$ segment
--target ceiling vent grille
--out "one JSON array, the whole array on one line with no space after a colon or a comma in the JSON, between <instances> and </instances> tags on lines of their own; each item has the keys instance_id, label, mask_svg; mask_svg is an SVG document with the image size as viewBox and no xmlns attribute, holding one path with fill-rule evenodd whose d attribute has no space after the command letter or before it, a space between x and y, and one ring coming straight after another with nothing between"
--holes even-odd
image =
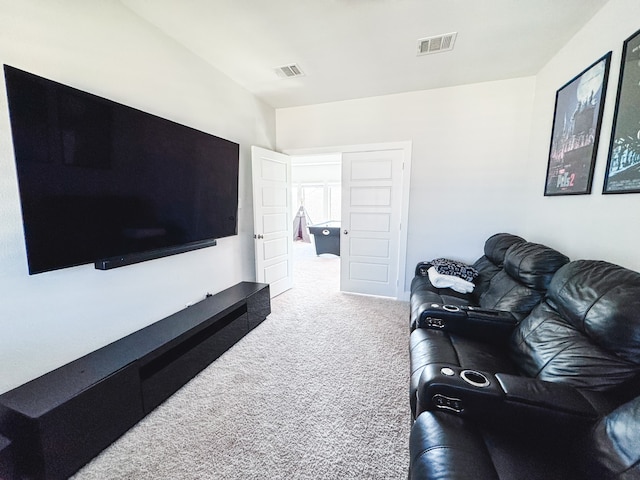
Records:
<instances>
[{"instance_id":1,"label":"ceiling vent grille","mask_svg":"<svg viewBox=\"0 0 640 480\"><path fill-rule=\"evenodd\" d=\"M304 74L300 67L296 64L288 64L290 65L285 65L274 68L279 77L284 78L291 78L295 77L304 76Z\"/></svg>"},{"instance_id":2,"label":"ceiling vent grille","mask_svg":"<svg viewBox=\"0 0 640 480\"><path fill-rule=\"evenodd\" d=\"M417 55L424 55L438 53L446 51L450 51L453 49L457 33L456 31L448 34L424 38L418 40L418 51Z\"/></svg>"}]
</instances>

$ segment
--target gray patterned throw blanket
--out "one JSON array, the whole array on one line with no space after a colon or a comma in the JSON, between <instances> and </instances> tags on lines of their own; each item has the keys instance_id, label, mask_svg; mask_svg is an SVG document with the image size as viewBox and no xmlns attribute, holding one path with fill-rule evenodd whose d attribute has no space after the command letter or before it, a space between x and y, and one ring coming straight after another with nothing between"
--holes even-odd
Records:
<instances>
[{"instance_id":1,"label":"gray patterned throw blanket","mask_svg":"<svg viewBox=\"0 0 640 480\"><path fill-rule=\"evenodd\" d=\"M475 268L463 263L444 258L437 258L430 262L439 274L444 275L456 276L465 280L471 283L478 276L478 272Z\"/></svg>"}]
</instances>

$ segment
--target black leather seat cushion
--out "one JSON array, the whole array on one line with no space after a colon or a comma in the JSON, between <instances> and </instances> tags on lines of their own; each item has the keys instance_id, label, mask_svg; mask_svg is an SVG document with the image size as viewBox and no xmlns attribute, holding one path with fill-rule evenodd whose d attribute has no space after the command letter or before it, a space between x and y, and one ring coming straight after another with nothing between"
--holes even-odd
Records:
<instances>
[{"instance_id":1,"label":"black leather seat cushion","mask_svg":"<svg viewBox=\"0 0 640 480\"><path fill-rule=\"evenodd\" d=\"M580 451L565 438L555 438L551 435L546 436L526 431L519 432L514 430L494 428L488 424L478 423L446 412L424 412L416 420L412 427L410 441L410 459L411 465L410 480L496 480L500 479L517 480L601 480L606 477L587 477L584 466L574 459L581 456Z\"/></svg>"}]
</instances>

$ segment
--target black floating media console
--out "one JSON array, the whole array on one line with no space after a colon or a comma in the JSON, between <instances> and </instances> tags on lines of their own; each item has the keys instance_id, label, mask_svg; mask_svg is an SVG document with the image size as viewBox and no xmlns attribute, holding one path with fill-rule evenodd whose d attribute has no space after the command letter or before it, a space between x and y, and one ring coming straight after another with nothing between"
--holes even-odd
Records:
<instances>
[{"instance_id":1,"label":"black floating media console","mask_svg":"<svg viewBox=\"0 0 640 480\"><path fill-rule=\"evenodd\" d=\"M264 320L270 312L269 285L249 282L242 282L70 363L10 391L0 395L0 479L66 479L119 437Z\"/></svg>"}]
</instances>

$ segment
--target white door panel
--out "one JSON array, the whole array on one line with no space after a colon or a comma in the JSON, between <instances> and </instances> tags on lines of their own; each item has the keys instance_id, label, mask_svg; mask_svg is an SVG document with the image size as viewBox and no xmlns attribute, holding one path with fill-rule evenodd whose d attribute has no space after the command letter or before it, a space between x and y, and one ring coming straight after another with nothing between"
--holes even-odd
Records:
<instances>
[{"instance_id":1,"label":"white door panel","mask_svg":"<svg viewBox=\"0 0 640 480\"><path fill-rule=\"evenodd\" d=\"M288 214L284 213L266 214L262 214L262 234L271 234L281 232L287 229L288 225Z\"/></svg>"},{"instance_id":2,"label":"white door panel","mask_svg":"<svg viewBox=\"0 0 640 480\"><path fill-rule=\"evenodd\" d=\"M272 240L263 242L263 252L265 260L269 260L287 255L289 251L288 244L287 240L283 238L279 238Z\"/></svg>"},{"instance_id":3,"label":"white door panel","mask_svg":"<svg viewBox=\"0 0 640 480\"><path fill-rule=\"evenodd\" d=\"M254 234L256 275L257 281L270 284L270 293L273 297L291 288L293 283L292 263L293 229L290 216L291 164L289 156L261 148L252 146L252 167L254 222Z\"/></svg>"},{"instance_id":4,"label":"white door panel","mask_svg":"<svg viewBox=\"0 0 640 480\"><path fill-rule=\"evenodd\" d=\"M398 297L398 273L400 234L402 211L402 169L405 151L401 149L383 150L343 153L343 171L341 257L341 291L394 297Z\"/></svg>"},{"instance_id":5,"label":"white door panel","mask_svg":"<svg viewBox=\"0 0 640 480\"><path fill-rule=\"evenodd\" d=\"M351 206L370 206L391 207L391 198L392 192L390 187L352 187L350 192L351 196Z\"/></svg>"},{"instance_id":6,"label":"white door panel","mask_svg":"<svg viewBox=\"0 0 640 480\"><path fill-rule=\"evenodd\" d=\"M372 287L374 283L388 283L389 279L389 270L387 265L382 264L364 263L352 262L350 266L351 268L350 276L352 280L360 280Z\"/></svg>"},{"instance_id":7,"label":"white door panel","mask_svg":"<svg viewBox=\"0 0 640 480\"><path fill-rule=\"evenodd\" d=\"M390 242L386 239L362 238L352 238L350 240L350 252L352 256L356 255L358 256L382 258L389 258L390 254Z\"/></svg>"},{"instance_id":8,"label":"white door panel","mask_svg":"<svg viewBox=\"0 0 640 480\"><path fill-rule=\"evenodd\" d=\"M390 219L388 214L352 213L350 216L350 224L352 229L357 230L373 232L390 232Z\"/></svg>"},{"instance_id":9,"label":"white door panel","mask_svg":"<svg viewBox=\"0 0 640 480\"><path fill-rule=\"evenodd\" d=\"M353 176L362 180L392 180L392 170L393 166L391 162L384 159L383 160L361 161L353 165L352 166L352 174Z\"/></svg>"},{"instance_id":10,"label":"white door panel","mask_svg":"<svg viewBox=\"0 0 640 480\"><path fill-rule=\"evenodd\" d=\"M281 185L278 185L274 187L267 186L263 186L262 193L262 202L263 206L268 207L282 207L287 204L287 200L286 191L282 190ZM270 180L271 182L280 184L284 180ZM264 181L269 181L267 180L263 178Z\"/></svg>"},{"instance_id":11,"label":"white door panel","mask_svg":"<svg viewBox=\"0 0 640 480\"><path fill-rule=\"evenodd\" d=\"M271 285L278 285L285 281L288 275L289 266L287 261L281 261L283 262L276 263L264 268L265 278L265 282ZM272 294L272 297L276 295Z\"/></svg>"},{"instance_id":12,"label":"white door panel","mask_svg":"<svg viewBox=\"0 0 640 480\"><path fill-rule=\"evenodd\" d=\"M290 167L290 163L283 161L283 159L269 158L265 155L270 155L277 152L270 151L265 149L260 149L262 151L263 160L261 163L261 176L266 181L286 182L288 179ZM266 154L265 152L270 152Z\"/></svg>"}]
</instances>

